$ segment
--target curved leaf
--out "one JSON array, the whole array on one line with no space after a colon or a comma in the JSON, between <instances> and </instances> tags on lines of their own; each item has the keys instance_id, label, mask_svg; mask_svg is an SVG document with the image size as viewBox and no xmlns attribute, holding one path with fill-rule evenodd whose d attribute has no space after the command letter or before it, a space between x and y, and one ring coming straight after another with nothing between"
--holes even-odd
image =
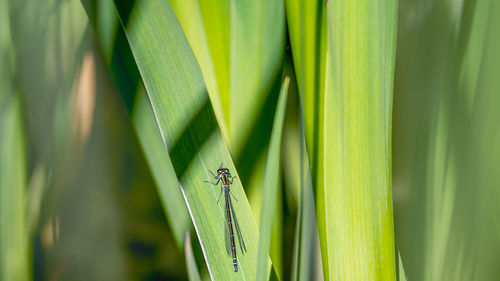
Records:
<instances>
[{"instance_id":1,"label":"curved leaf","mask_svg":"<svg viewBox=\"0 0 500 281\"><path fill-rule=\"evenodd\" d=\"M222 140L201 74L196 61L168 2L164 1L148 1L140 0L135 2L123 1L116 1L116 6L129 43L147 92L165 148L158 154L169 153L203 251L212 280L255 280L256 254L257 228L241 185L237 179L231 187L233 193L238 200L234 205L247 248L246 254L238 253L239 272L234 272L231 257L225 254L225 239L224 235L225 221L224 203L216 204L220 188L204 182L211 179L210 170L215 171L221 163L235 175L235 169L228 151Z\"/></svg>"},{"instance_id":2,"label":"curved leaf","mask_svg":"<svg viewBox=\"0 0 500 281\"><path fill-rule=\"evenodd\" d=\"M238 158L256 122L269 94L274 94L273 88L276 84L276 91L279 86L280 72L284 52L285 36L285 26L284 5L283 1L243 0L238 1L220 0L171 0L172 5L175 12L200 65L211 99L225 138L227 139L233 155Z\"/></svg>"},{"instance_id":3,"label":"curved leaf","mask_svg":"<svg viewBox=\"0 0 500 281\"><path fill-rule=\"evenodd\" d=\"M290 79L286 77L282 86L273 124L273 129L269 149L267 156L264 187L264 191L262 201L260 224L260 232L258 248L257 267L257 280L267 280L268 272L267 263L267 257L269 253L269 248L271 237L271 222L275 206L277 190L279 187L280 161L281 143L286 104Z\"/></svg>"},{"instance_id":4,"label":"curved leaf","mask_svg":"<svg viewBox=\"0 0 500 281\"><path fill-rule=\"evenodd\" d=\"M83 1L84 6L95 31L98 42L105 60L109 67L126 104L143 151L147 160L156 184L169 225L178 247L182 248L184 236L191 226L190 218L181 193L178 187L177 179L169 157L158 153L164 148L154 115L141 79L138 74L137 66L133 64L127 64L123 61L133 60L133 56L129 47L123 30L121 26L112 1Z\"/></svg>"}]
</instances>

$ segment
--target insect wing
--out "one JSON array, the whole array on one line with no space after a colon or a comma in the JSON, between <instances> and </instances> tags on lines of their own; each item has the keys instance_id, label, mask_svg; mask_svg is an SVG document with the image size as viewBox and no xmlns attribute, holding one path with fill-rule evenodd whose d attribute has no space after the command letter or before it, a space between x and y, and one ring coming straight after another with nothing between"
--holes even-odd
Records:
<instances>
[{"instance_id":1,"label":"insect wing","mask_svg":"<svg viewBox=\"0 0 500 281\"><path fill-rule=\"evenodd\" d=\"M226 210L225 227L224 225L225 233L225 241L226 251L228 255L230 255L232 254L231 247L230 237L229 226L229 221L227 215L227 210Z\"/></svg>"},{"instance_id":2,"label":"insect wing","mask_svg":"<svg viewBox=\"0 0 500 281\"><path fill-rule=\"evenodd\" d=\"M242 234L240 230L239 224L232 204L232 201L229 195L227 196L227 200L229 200L229 204L232 215L234 227L239 241L241 252L244 253L246 252L246 248Z\"/></svg>"}]
</instances>

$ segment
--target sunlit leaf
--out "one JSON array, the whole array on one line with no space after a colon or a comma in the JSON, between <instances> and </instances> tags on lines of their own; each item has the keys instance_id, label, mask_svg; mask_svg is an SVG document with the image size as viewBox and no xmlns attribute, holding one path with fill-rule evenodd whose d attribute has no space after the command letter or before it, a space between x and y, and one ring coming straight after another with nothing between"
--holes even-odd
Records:
<instances>
[{"instance_id":1,"label":"sunlit leaf","mask_svg":"<svg viewBox=\"0 0 500 281\"><path fill-rule=\"evenodd\" d=\"M395 280L395 259L391 188L391 121L396 29L397 1L308 1L288 0L287 5L291 43L304 113L306 141L310 159L313 184L316 189L317 216L325 280Z\"/></svg>"},{"instance_id":2,"label":"sunlit leaf","mask_svg":"<svg viewBox=\"0 0 500 281\"><path fill-rule=\"evenodd\" d=\"M277 191L279 187L280 161L282 133L289 85L290 78L286 77L283 83L276 111L269 150L267 156L265 178L260 221L260 231L257 264L257 280L267 280L268 271L267 264L268 264L267 259L271 237L271 222L275 206Z\"/></svg>"},{"instance_id":3,"label":"sunlit leaf","mask_svg":"<svg viewBox=\"0 0 500 281\"><path fill-rule=\"evenodd\" d=\"M235 175L237 174L228 151L222 140L201 74L195 59L173 12L168 2L137 1L133 3L117 1L116 6L124 29L151 104L164 146L163 150L157 153L169 153L204 254L209 272L213 280L245 279L250 280L255 279L256 263L256 244L258 231L240 182L236 180L231 189L238 201L233 203L247 248L247 253L238 253L239 272L233 272L232 258L225 253L225 211L223 203L217 201L220 187L203 182L212 179L210 170L215 171L221 163Z\"/></svg>"},{"instance_id":4,"label":"sunlit leaf","mask_svg":"<svg viewBox=\"0 0 500 281\"><path fill-rule=\"evenodd\" d=\"M204 77L211 100L224 136L227 140L233 154L236 158L241 153L253 127L258 119L268 94L274 94L273 86L279 83L285 40L285 26L284 5L283 1L265 1L243 0L239 1L219 0L191 0L187 1L171 0L172 6L197 59Z\"/></svg>"},{"instance_id":5,"label":"sunlit leaf","mask_svg":"<svg viewBox=\"0 0 500 281\"><path fill-rule=\"evenodd\" d=\"M113 76L126 104L136 130L139 141L144 152L156 183L160 198L164 207L166 216L176 242L180 248L183 243L184 235L191 225L189 215L180 191L177 179L168 154L158 154L164 147L155 119L154 114L146 94L142 81L138 75L136 64L129 64L123 65L124 61L134 59L125 37L123 30L119 24L119 20L114 7L112 1L82 1L96 33L104 58L111 69ZM110 42L108 37L114 35L115 40ZM112 59L115 57L123 58L122 60Z\"/></svg>"}]
</instances>

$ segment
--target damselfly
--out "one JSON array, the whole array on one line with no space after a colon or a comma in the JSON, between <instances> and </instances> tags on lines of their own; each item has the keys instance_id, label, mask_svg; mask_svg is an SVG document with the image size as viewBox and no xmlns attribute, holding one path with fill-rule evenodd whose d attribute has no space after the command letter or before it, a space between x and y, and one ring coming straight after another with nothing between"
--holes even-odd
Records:
<instances>
[{"instance_id":1,"label":"damselfly","mask_svg":"<svg viewBox=\"0 0 500 281\"><path fill-rule=\"evenodd\" d=\"M225 231L226 229L226 250L228 255L232 255L233 263L233 268L235 272L238 271L237 259L234 235L233 228L233 221L235 228L239 241L240 247L242 253L246 252L246 248L239 226L238 222L232 203L230 193L237 202L238 200L232 193L230 189L230 184L233 184L233 179L237 176L231 176L228 168L223 168L221 163L221 165L217 171L217 175L210 171L212 175L217 181L215 182L206 181L215 185L220 184L221 190L218 197L217 203L218 203L223 191L225 196L226 224Z\"/></svg>"}]
</instances>

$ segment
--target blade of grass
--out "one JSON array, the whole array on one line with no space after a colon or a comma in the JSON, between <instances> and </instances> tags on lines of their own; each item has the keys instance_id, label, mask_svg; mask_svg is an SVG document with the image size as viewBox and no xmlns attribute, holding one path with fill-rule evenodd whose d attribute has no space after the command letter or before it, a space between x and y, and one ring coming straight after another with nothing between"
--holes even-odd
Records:
<instances>
[{"instance_id":1,"label":"blade of grass","mask_svg":"<svg viewBox=\"0 0 500 281\"><path fill-rule=\"evenodd\" d=\"M303 228L302 229L303 221L303 205L301 201L302 200L299 196L298 201L298 207L296 224L294 238L293 254L292 258L291 275L291 280L294 281L299 280L298 278L300 270L299 269L299 265L300 249L301 245L300 244L303 240L301 231Z\"/></svg>"},{"instance_id":2,"label":"blade of grass","mask_svg":"<svg viewBox=\"0 0 500 281\"><path fill-rule=\"evenodd\" d=\"M320 231L320 238L323 250L323 260L325 279L332 280L396 280L396 266L392 203L391 180L391 119L397 15L397 1L377 1L362 0L354 1L327 1L329 47L327 55L326 81L322 116L324 127L320 130L319 165L317 202L319 221L326 222L325 228Z\"/></svg>"},{"instance_id":3,"label":"blade of grass","mask_svg":"<svg viewBox=\"0 0 500 281\"><path fill-rule=\"evenodd\" d=\"M292 270L292 280L310 280L314 278L315 271L314 264L315 257L314 252L316 246L315 243L317 240L317 229L314 204L314 198L308 161L303 122L303 118L301 116L300 133L300 175L300 191L299 204L297 216L297 221L295 233L294 256Z\"/></svg>"},{"instance_id":4,"label":"blade of grass","mask_svg":"<svg viewBox=\"0 0 500 281\"><path fill-rule=\"evenodd\" d=\"M319 143L322 134L323 110L322 106L324 97L323 95L325 87L325 67L327 46L326 9L323 1L290 0L286 0L287 22L293 59L300 98L300 103L303 113L304 130L311 172L312 185L316 195L316 189L318 188L321 177L318 173L321 172L320 166ZM316 216L319 234L325 233L325 227L326 225L325 216ZM316 203L317 210L324 209L322 200L317 200ZM327 256L326 247L321 247L323 260ZM328 279L326 273L324 279Z\"/></svg>"},{"instance_id":5,"label":"blade of grass","mask_svg":"<svg viewBox=\"0 0 500 281\"><path fill-rule=\"evenodd\" d=\"M251 176L245 186L245 190L250 204L253 215L257 218L257 224L260 224L260 218L264 188L266 161L267 151L263 151L261 155L258 158ZM282 227L283 209L281 191L279 188L276 198L273 211L271 235L271 242L269 251L269 255L273 264L273 270L275 270L277 276L279 276L281 267L283 234ZM240 177L242 173L239 171ZM281 183L277 184L281 186Z\"/></svg>"},{"instance_id":6,"label":"blade of grass","mask_svg":"<svg viewBox=\"0 0 500 281\"><path fill-rule=\"evenodd\" d=\"M306 141L310 159L313 184L316 189L317 218L320 237L325 280L374 280L381 279L390 280L395 278L395 267L390 180L390 136L392 88L394 65L397 2L343 1L309 1L287 0L287 11L291 44L304 114ZM326 13L328 8L328 25ZM368 241L376 241L368 245Z\"/></svg>"},{"instance_id":7,"label":"blade of grass","mask_svg":"<svg viewBox=\"0 0 500 281\"><path fill-rule=\"evenodd\" d=\"M314 197L307 150L305 136L303 111L301 109L300 130L300 148L301 166L300 170L301 198L301 212L302 219L299 231L301 239L298 251L299 251L299 264L297 265L298 271L296 280L309 280L315 278L319 271L315 265L315 260L319 258L317 254L318 235L315 211L314 202Z\"/></svg>"},{"instance_id":8,"label":"blade of grass","mask_svg":"<svg viewBox=\"0 0 500 281\"><path fill-rule=\"evenodd\" d=\"M305 134L309 154L312 159L310 163L312 172L313 186L316 186L316 160L318 157L318 135L321 128L321 121L322 109L319 105L323 103L324 83L326 55L326 10L323 1L291 0L286 0L286 4L287 22L297 82L301 99L301 105L304 110ZM318 226L325 225L321 222Z\"/></svg>"},{"instance_id":9,"label":"blade of grass","mask_svg":"<svg viewBox=\"0 0 500 281\"><path fill-rule=\"evenodd\" d=\"M407 281L406 274L405 274L403 265L400 253L398 250L397 265L397 281Z\"/></svg>"},{"instance_id":10,"label":"blade of grass","mask_svg":"<svg viewBox=\"0 0 500 281\"><path fill-rule=\"evenodd\" d=\"M192 225L184 202L172 164L168 155L157 153L164 148L154 115L137 68L134 63L123 63L134 59L121 26L112 1L82 1L94 30L104 58L109 67L126 104L128 112L131 116L140 143L145 155L155 181L162 204L170 227L178 247L182 248L184 235ZM109 39L110 36L114 38L111 43Z\"/></svg>"},{"instance_id":11,"label":"blade of grass","mask_svg":"<svg viewBox=\"0 0 500 281\"><path fill-rule=\"evenodd\" d=\"M229 1L170 0L170 2L179 22L180 23L200 66L220 128L225 140L229 140L227 124L229 117L229 53L230 41L229 36L230 32L229 15Z\"/></svg>"},{"instance_id":12,"label":"blade of grass","mask_svg":"<svg viewBox=\"0 0 500 281\"><path fill-rule=\"evenodd\" d=\"M178 181L172 163L168 154L159 154L158 151L162 151L164 147L161 136L155 121L153 111L141 82L132 118L142 148L145 154L156 183L158 191L168 218L169 223L178 244L182 242L179 236L181 231L188 231L191 227L191 223L188 212L181 194Z\"/></svg>"},{"instance_id":13,"label":"blade of grass","mask_svg":"<svg viewBox=\"0 0 500 281\"><path fill-rule=\"evenodd\" d=\"M0 280L30 280L29 235L29 231L27 223L26 204L26 171L24 139L22 130L23 124L21 117L21 110L18 96L7 91L4 88L0 94L0 205Z\"/></svg>"},{"instance_id":14,"label":"blade of grass","mask_svg":"<svg viewBox=\"0 0 500 281\"><path fill-rule=\"evenodd\" d=\"M168 2L164 1L148 1L140 0L135 2L115 1L118 13L147 92L165 148L162 152L169 153L187 205L200 242L210 275L213 280L254 280L256 269L256 246L258 231L241 185L237 180L230 188L238 201L234 206L247 247L247 252L238 254L239 272L233 272L231 257L225 254L225 215L223 203L216 204L220 188L203 182L212 178L208 170L216 170L222 162L235 176L237 174L228 151L222 140L199 68Z\"/></svg>"},{"instance_id":15,"label":"blade of grass","mask_svg":"<svg viewBox=\"0 0 500 281\"><path fill-rule=\"evenodd\" d=\"M230 97L229 106L230 118L229 133L233 149L236 155L240 152L243 141L248 137L250 127L255 121L275 78L279 73L281 67L285 41L284 30L284 21L285 23L283 1L257 1L250 0L246 1L230 1L231 15L231 34L230 85ZM242 107L241 103L247 105Z\"/></svg>"},{"instance_id":16,"label":"blade of grass","mask_svg":"<svg viewBox=\"0 0 500 281\"><path fill-rule=\"evenodd\" d=\"M184 248L185 254L186 264L188 275L188 277L190 281L201 281L200 275L197 267L196 262L193 251L191 242L191 238L189 232L186 232L186 236L184 240Z\"/></svg>"},{"instance_id":17,"label":"blade of grass","mask_svg":"<svg viewBox=\"0 0 500 281\"><path fill-rule=\"evenodd\" d=\"M198 61L205 79L210 96L220 124L224 123L221 127L235 158L239 156L265 102L268 94L273 94L272 87L280 72L284 50L285 38L283 1L256 1L252 0L232 1L227 0L217 1L195 0L185 1L174 0L170 1Z\"/></svg>"},{"instance_id":18,"label":"blade of grass","mask_svg":"<svg viewBox=\"0 0 500 281\"><path fill-rule=\"evenodd\" d=\"M267 157L264 187L264 191L262 201L260 224L260 232L258 248L256 280L267 280L268 272L267 266L268 262L266 257L268 256L271 237L271 220L272 220L278 185L280 166L280 161L281 143L286 104L290 78L286 77L283 83L281 90L275 117L269 149Z\"/></svg>"}]
</instances>

